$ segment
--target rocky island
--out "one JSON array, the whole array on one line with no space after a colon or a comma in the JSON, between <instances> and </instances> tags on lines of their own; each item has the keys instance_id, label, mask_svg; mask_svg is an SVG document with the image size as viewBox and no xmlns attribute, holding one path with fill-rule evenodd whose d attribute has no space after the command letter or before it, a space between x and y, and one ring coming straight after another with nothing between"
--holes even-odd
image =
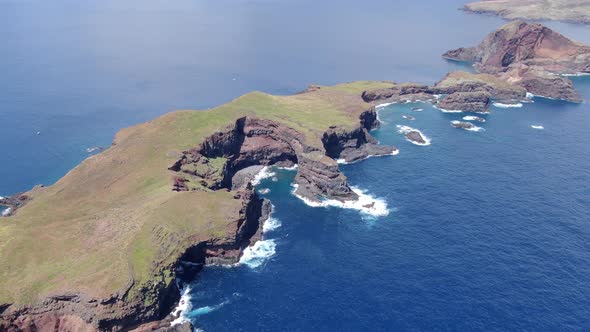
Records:
<instances>
[{"instance_id":1,"label":"rocky island","mask_svg":"<svg viewBox=\"0 0 590 332\"><path fill-rule=\"evenodd\" d=\"M462 9L469 12L493 14L501 16L507 19L553 20L586 24L590 24L590 1L586 0L546 0L542 1L536 0L484 0L466 4Z\"/></svg>"},{"instance_id":2,"label":"rocky island","mask_svg":"<svg viewBox=\"0 0 590 332\"><path fill-rule=\"evenodd\" d=\"M394 147L379 146L369 131L379 125L374 107L361 99L362 91L391 87L388 82L357 82L329 87L320 87L292 96L274 96L258 92L247 94L227 104L208 111L181 111L170 113L152 121L120 131L109 149L88 158L53 185L3 199L3 204L14 207L11 216L0 219L0 331L34 331L52 329L73 331L167 330L170 323L145 323L165 319L180 298L177 281L178 277L189 277L208 264L237 263L243 249L259 239L262 225L269 213L270 205L259 197L248 182L237 185L233 178L242 170L255 165L298 165L296 180L298 195L312 201L327 199L349 201L358 198L339 169L335 159L353 161L372 155L389 155L396 151Z\"/></svg>"}]
</instances>

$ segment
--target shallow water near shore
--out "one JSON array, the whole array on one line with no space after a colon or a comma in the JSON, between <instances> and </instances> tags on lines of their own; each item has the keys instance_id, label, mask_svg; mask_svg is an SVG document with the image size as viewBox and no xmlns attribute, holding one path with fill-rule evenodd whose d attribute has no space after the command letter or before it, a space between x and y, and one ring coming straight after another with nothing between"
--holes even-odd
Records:
<instances>
[{"instance_id":1,"label":"shallow water near shore","mask_svg":"<svg viewBox=\"0 0 590 332\"><path fill-rule=\"evenodd\" d=\"M278 181L262 178L257 188L266 188L274 209L264 240L236 267L207 267L191 285L187 318L204 331L313 330L478 330L482 331L587 329L590 324L590 154L590 107L537 98L519 108L493 107L491 115L481 115L487 122L472 122L486 131L472 132L450 126L470 113L443 113L426 103L394 104L379 109L384 125L373 133L379 141L399 147L399 155L373 158L341 167L352 185L387 203L388 215L373 216L335 207L312 208L292 195L294 171L272 169ZM379 79L433 83L450 70L472 68L439 59L446 49L472 45L504 22L496 17L467 14L456 10L464 1L427 1L418 3L386 1L323 3L304 1L102 1L83 6L72 0L53 2L0 0L2 55L0 145L0 196L26 190L36 183L50 184L86 157L88 147L109 145L116 130L179 108L206 109L254 89L283 95L303 90L310 83L329 84L360 79ZM589 27L550 22L559 32L590 44ZM413 145L398 132L397 125L417 128L432 141L428 146ZM575 77L574 82L586 100L590 100L590 77ZM415 116L415 121L404 120L403 115Z\"/></svg>"}]
</instances>

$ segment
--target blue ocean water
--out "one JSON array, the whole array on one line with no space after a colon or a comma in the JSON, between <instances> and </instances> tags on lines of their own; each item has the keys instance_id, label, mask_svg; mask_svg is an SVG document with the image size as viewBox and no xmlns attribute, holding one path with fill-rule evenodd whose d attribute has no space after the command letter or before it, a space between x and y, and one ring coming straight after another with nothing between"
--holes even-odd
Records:
<instances>
[{"instance_id":1,"label":"blue ocean water","mask_svg":"<svg viewBox=\"0 0 590 332\"><path fill-rule=\"evenodd\" d=\"M453 128L449 123L467 114L443 113L425 104L390 105L379 110L384 125L373 133L383 144L394 144L401 150L398 156L375 158L342 167L351 184L388 203L389 216L375 218L349 209L309 207L291 194L294 171L280 170L260 184L275 206L273 216L281 226L267 232L254 254L266 254L267 259L251 260L237 267L207 267L191 285L189 317L196 327L209 331L262 330L524 330L545 331L590 329L590 163L589 144L590 106L538 99L520 108L494 108L479 133ZM282 95L302 90L309 83L327 84L358 79L380 79L433 83L448 71L463 67L439 58L449 48L472 45L503 22L496 17L465 14L457 9L463 1L406 2L385 0L324 2L307 0L165 1L0 0L0 71L0 196L24 190L38 183L50 184L87 156L86 147L107 146L116 130L179 108L205 109L255 89ZM590 44L590 27L552 23L548 25L573 38ZM397 124L419 129L432 141L428 147L410 144L397 130ZM576 87L590 101L590 78L576 78ZM414 115L415 121L405 120L402 115Z\"/></svg>"}]
</instances>

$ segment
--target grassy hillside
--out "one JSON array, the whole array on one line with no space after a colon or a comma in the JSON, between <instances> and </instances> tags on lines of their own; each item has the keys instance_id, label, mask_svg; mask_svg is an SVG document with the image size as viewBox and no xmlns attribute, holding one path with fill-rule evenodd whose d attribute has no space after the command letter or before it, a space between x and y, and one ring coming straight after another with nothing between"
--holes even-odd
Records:
<instances>
[{"instance_id":1,"label":"grassy hillside","mask_svg":"<svg viewBox=\"0 0 590 332\"><path fill-rule=\"evenodd\" d=\"M281 122L305 134L308 145L321 146L320 138L325 129L332 125L351 127L358 125L358 115L369 106L358 97L363 90L387 87L391 83L371 82L356 82L332 87L323 87L317 91L290 96L274 96L258 92L247 94L229 103L208 111L176 111L146 123L122 130L117 134L112 147L86 160L53 185L30 193L34 199L10 218L0 218L0 303L35 304L47 296L68 293L81 293L92 297L103 298L132 286L130 295L149 281L156 267L172 262L189 246L201 240L224 236L231 221L237 217L241 201L232 198L233 194L224 191L212 192L199 191L178 193L171 191L172 175L167 169L178 157L180 152L198 145L204 137L246 115L256 116Z\"/></svg>"}]
</instances>

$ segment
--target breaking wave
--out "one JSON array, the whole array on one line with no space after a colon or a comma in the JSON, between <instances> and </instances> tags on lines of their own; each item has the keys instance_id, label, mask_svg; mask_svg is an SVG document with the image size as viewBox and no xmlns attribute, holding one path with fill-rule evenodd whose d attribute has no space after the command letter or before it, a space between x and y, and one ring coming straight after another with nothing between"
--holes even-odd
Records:
<instances>
[{"instance_id":1,"label":"breaking wave","mask_svg":"<svg viewBox=\"0 0 590 332\"><path fill-rule=\"evenodd\" d=\"M12 209L10 207L5 209L4 209L1 214L1 216L6 217L4 216L8 216L11 213Z\"/></svg>"},{"instance_id":2,"label":"breaking wave","mask_svg":"<svg viewBox=\"0 0 590 332\"><path fill-rule=\"evenodd\" d=\"M295 192L298 187L298 184L293 184L294 189L292 193L310 207L334 207L357 210L363 214L375 217L383 217L389 215L390 212L386 201L380 198L376 198L366 193L366 191L356 187L351 187L352 191L356 193L359 197L357 200L345 201L344 202L330 199L325 199L319 202L311 200L296 194Z\"/></svg>"},{"instance_id":3,"label":"breaking wave","mask_svg":"<svg viewBox=\"0 0 590 332\"><path fill-rule=\"evenodd\" d=\"M486 120L482 118L474 116L466 116L462 118L463 120L468 121L476 121L485 122Z\"/></svg>"},{"instance_id":4,"label":"breaking wave","mask_svg":"<svg viewBox=\"0 0 590 332\"><path fill-rule=\"evenodd\" d=\"M460 127L460 129L464 129L464 130L476 132L482 131L486 130L484 128L476 126L472 124L471 123L472 127L468 128ZM452 121L450 122L454 125L455 124L461 123L461 121L458 121L454 120L456 121Z\"/></svg>"},{"instance_id":5,"label":"breaking wave","mask_svg":"<svg viewBox=\"0 0 590 332\"><path fill-rule=\"evenodd\" d=\"M244 250L239 262L241 264L243 264L251 268L256 268L262 265L262 264L276 253L276 242L272 239L271 239L257 241L254 245L248 247Z\"/></svg>"},{"instance_id":6,"label":"breaking wave","mask_svg":"<svg viewBox=\"0 0 590 332\"><path fill-rule=\"evenodd\" d=\"M434 108L439 110L444 113L463 113L463 111L461 110L450 110L441 108L437 106L433 105Z\"/></svg>"},{"instance_id":7,"label":"breaking wave","mask_svg":"<svg viewBox=\"0 0 590 332\"><path fill-rule=\"evenodd\" d=\"M273 171L272 173L271 167L267 166L265 166L257 173L252 181L252 185L255 185L253 186L259 185L262 180L273 177L276 175Z\"/></svg>"},{"instance_id":8,"label":"breaking wave","mask_svg":"<svg viewBox=\"0 0 590 332\"><path fill-rule=\"evenodd\" d=\"M498 102L494 102L493 105L494 107L501 108L518 108L523 107L523 105L522 103L508 104Z\"/></svg>"},{"instance_id":9,"label":"breaking wave","mask_svg":"<svg viewBox=\"0 0 590 332\"><path fill-rule=\"evenodd\" d=\"M541 130L542 130L545 128L541 125L531 125L531 128Z\"/></svg>"},{"instance_id":10,"label":"breaking wave","mask_svg":"<svg viewBox=\"0 0 590 332\"><path fill-rule=\"evenodd\" d=\"M191 310L190 295L191 288L187 285L182 289L181 293L181 297L179 303L176 307L171 314L173 317L177 317L171 322L171 326L177 325L189 321L189 318L185 315Z\"/></svg>"},{"instance_id":11,"label":"breaking wave","mask_svg":"<svg viewBox=\"0 0 590 332\"><path fill-rule=\"evenodd\" d=\"M401 134L405 135L413 131L418 132L422 138L425 142L424 143L418 142L411 140L406 137L406 140L416 145L423 146L427 146L431 144L431 140L419 130L408 126L398 125L397 124L398 132Z\"/></svg>"},{"instance_id":12,"label":"breaking wave","mask_svg":"<svg viewBox=\"0 0 590 332\"><path fill-rule=\"evenodd\" d=\"M364 160L375 157L392 156L398 155L399 153L399 149L397 149L392 152L393 153L388 154L378 155L368 155L367 157L348 162L344 159L338 159L335 161L339 164L354 164L363 160Z\"/></svg>"},{"instance_id":13,"label":"breaking wave","mask_svg":"<svg viewBox=\"0 0 590 332\"><path fill-rule=\"evenodd\" d=\"M282 226L282 224L280 220L276 218L270 217L264 222L263 227L263 234L265 234L267 233L275 230Z\"/></svg>"}]
</instances>

